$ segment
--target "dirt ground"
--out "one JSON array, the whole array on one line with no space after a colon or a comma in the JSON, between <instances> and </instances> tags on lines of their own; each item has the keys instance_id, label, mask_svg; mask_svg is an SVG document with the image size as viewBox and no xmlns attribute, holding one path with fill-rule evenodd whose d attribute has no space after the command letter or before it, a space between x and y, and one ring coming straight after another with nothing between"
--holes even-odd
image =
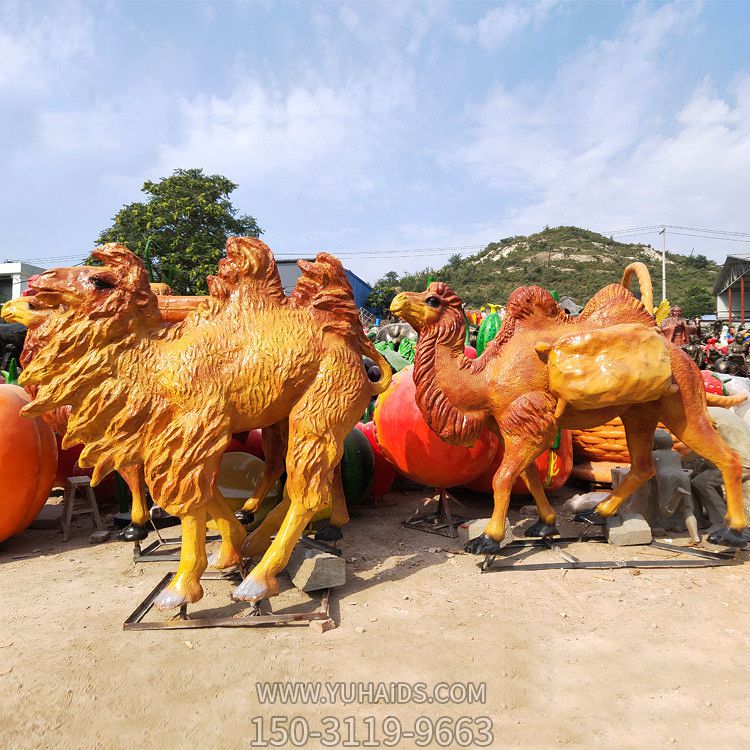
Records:
<instances>
[{"instance_id":1,"label":"dirt ground","mask_svg":"<svg viewBox=\"0 0 750 750\"><path fill-rule=\"evenodd\" d=\"M0 546L0 748L205 748L270 746L271 718L303 718L311 732L332 726L330 716L341 722L339 744L333 734L328 746L345 747L347 726L357 729L349 747L384 746L383 720L395 716L406 734L419 718L466 717L479 743L481 716L492 722L492 747L730 748L750 741L747 681L750 665L750 564L718 568L644 570L639 576L626 569L478 572L478 558L461 553L455 541L402 528L400 523L425 494L390 494L380 506L360 508L346 530L342 548L349 561L347 584L334 592L332 610L339 627L323 634L305 626L140 632L123 632L122 622L175 563L132 564L132 545L116 542L90 546L85 522L78 523L68 544L57 531L30 530ZM487 702L447 704L416 702L392 705L369 702L367 689L361 703L261 704L255 684L264 681L302 681L336 683L425 683L429 692L439 683L485 684ZM588 544L570 549L582 559L670 557L656 550ZM230 610L228 581L208 581L205 606ZM425 745L457 747L461 743L444 734ZM297 733L297 746L316 748L323 742ZM473 515L488 516L487 504L471 504ZM395 746L418 747L418 735ZM514 510L511 520L522 528L525 520ZM552 552L540 552L539 561L555 560Z\"/></svg>"}]
</instances>

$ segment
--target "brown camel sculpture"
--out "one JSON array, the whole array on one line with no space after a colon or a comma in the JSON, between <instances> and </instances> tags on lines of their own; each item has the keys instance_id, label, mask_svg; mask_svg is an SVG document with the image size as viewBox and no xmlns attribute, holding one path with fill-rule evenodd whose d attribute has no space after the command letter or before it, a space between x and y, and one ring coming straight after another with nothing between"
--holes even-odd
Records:
<instances>
[{"instance_id":1,"label":"brown camel sculpture","mask_svg":"<svg viewBox=\"0 0 750 750\"><path fill-rule=\"evenodd\" d=\"M633 465L624 482L581 520L602 524L632 492L653 476L652 437L660 421L693 450L714 463L722 473L727 493L727 527L711 535L709 541L742 547L748 539L741 534L746 525L741 493L741 464L738 455L727 446L708 420L706 395L699 369L682 350L659 334L653 315L651 279L645 266L637 262L626 269L621 284L609 285L596 294L576 319L567 316L547 291L535 286L516 289L509 298L503 327L479 360L469 360L463 354L464 328L461 300L445 283L433 282L424 293L401 293L394 298L390 309L420 331L414 369L418 403L427 423L445 440L471 445L486 424L504 441L504 459L493 480L494 513L482 536L467 543L466 551L481 554L498 552L504 535L511 488L518 475L522 476L533 494L541 520L525 533L538 536L554 533L555 514L546 497L533 461L550 444L559 428L590 428L621 416ZM637 300L627 288L634 273L638 277L644 302ZM708 395L709 405L729 405L731 398Z\"/></svg>"},{"instance_id":2,"label":"brown camel sculpture","mask_svg":"<svg viewBox=\"0 0 750 750\"><path fill-rule=\"evenodd\" d=\"M364 335L350 286L339 260L321 252L314 263L300 261L302 274L291 297L285 297L272 253L263 242L250 238L231 238L217 276L209 279L210 295L197 311L175 326L163 322L143 264L122 245L105 245L93 253L105 266L48 270L35 281L34 307L54 310L40 325L40 346L21 376L24 385L37 388L35 399L23 411L31 417L67 404L72 407L63 446L84 443L80 464L94 467L93 483L114 469L142 465L146 482L157 505L182 519L183 543L178 573L155 603L165 609L202 598L201 576L206 567L205 534L207 513L216 520L223 539L214 567L222 569L239 564L246 533L215 487L219 464L232 433L288 421L287 480L290 508L273 543L233 595L238 599L256 601L278 593L276 574L284 567L298 538L316 511L332 504L331 533L348 520L341 484L336 478L344 440L374 395L383 391L390 381L390 369ZM371 384L362 362L362 353L378 360L383 376Z\"/></svg>"}]
</instances>

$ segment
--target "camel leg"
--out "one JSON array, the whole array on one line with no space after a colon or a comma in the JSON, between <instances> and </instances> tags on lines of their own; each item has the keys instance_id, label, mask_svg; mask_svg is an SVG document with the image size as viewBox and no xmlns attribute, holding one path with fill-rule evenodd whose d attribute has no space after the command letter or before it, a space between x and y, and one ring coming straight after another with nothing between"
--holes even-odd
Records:
<instances>
[{"instance_id":1,"label":"camel leg","mask_svg":"<svg viewBox=\"0 0 750 750\"><path fill-rule=\"evenodd\" d=\"M557 427L554 415L556 401L550 394L540 391L523 395L514 401L500 418L496 418L504 443L504 453L501 465L493 478L494 510L490 520L482 535L469 541L464 548L466 552L477 554L497 554L501 549L500 543L505 535L507 514L512 487L516 480L543 451L552 443Z\"/></svg>"},{"instance_id":2,"label":"camel leg","mask_svg":"<svg viewBox=\"0 0 750 750\"><path fill-rule=\"evenodd\" d=\"M143 466L139 464L128 466L118 470L120 475L130 489L132 497L131 514L131 523L119 532L118 539L125 541L139 541L147 538L149 532L147 526L150 519L148 512L146 501L145 481L144 477Z\"/></svg>"},{"instance_id":3,"label":"camel leg","mask_svg":"<svg viewBox=\"0 0 750 750\"><path fill-rule=\"evenodd\" d=\"M170 609L179 607L186 603L192 603L201 599L203 595L200 579L207 566L205 545L206 527L206 508L196 508L181 518L182 526L182 543L180 561L176 574L168 587L159 594L154 603L156 607L162 610Z\"/></svg>"},{"instance_id":4,"label":"camel leg","mask_svg":"<svg viewBox=\"0 0 750 750\"><path fill-rule=\"evenodd\" d=\"M182 540L179 566L170 584L156 598L154 604L158 609L169 609L198 601L204 595L200 580L207 566L206 539L207 508L210 504L219 516L223 510L216 504L216 481L222 453L228 438L227 434L224 441L212 439L211 433L205 433L206 441L211 440L212 453L204 454L204 463L192 466L186 461L179 462L180 455L171 454L175 460L173 472L161 472L156 475L150 475L149 479L156 504L180 516L182 526Z\"/></svg>"},{"instance_id":5,"label":"camel leg","mask_svg":"<svg viewBox=\"0 0 750 750\"><path fill-rule=\"evenodd\" d=\"M242 560L241 550L246 537L245 529L232 512L231 508L219 492L215 491L212 497L207 504L207 511L215 520L222 538L221 546L218 552L211 555L207 563L214 568L222 570L234 567L240 564Z\"/></svg>"},{"instance_id":6,"label":"camel leg","mask_svg":"<svg viewBox=\"0 0 750 750\"><path fill-rule=\"evenodd\" d=\"M289 509L290 505L288 494L286 492L282 501L275 506L268 514L259 525L247 538L242 548L242 553L244 557L249 558L259 557L263 555L270 546L272 541L271 537L277 533Z\"/></svg>"},{"instance_id":7,"label":"camel leg","mask_svg":"<svg viewBox=\"0 0 750 750\"><path fill-rule=\"evenodd\" d=\"M556 514L549 502L540 479L536 463L532 461L521 474L534 499L539 518L537 522L525 530L524 535L528 537L544 537L558 533L555 525Z\"/></svg>"},{"instance_id":8,"label":"camel leg","mask_svg":"<svg viewBox=\"0 0 750 750\"><path fill-rule=\"evenodd\" d=\"M656 474L653 462L653 436L659 419L651 407L641 406L634 406L621 415L626 435L626 440L631 459L631 467L622 483L615 489L594 508L577 515L575 519L601 525L606 518L615 514L622 503L634 492Z\"/></svg>"},{"instance_id":9,"label":"camel leg","mask_svg":"<svg viewBox=\"0 0 750 750\"><path fill-rule=\"evenodd\" d=\"M349 514L343 487L341 468L340 462L335 469L332 489L333 493L332 509L331 516L327 525L321 528L315 535L316 540L328 542L334 542L344 538L340 528L349 521Z\"/></svg>"},{"instance_id":10,"label":"camel leg","mask_svg":"<svg viewBox=\"0 0 750 750\"><path fill-rule=\"evenodd\" d=\"M295 434L295 427L291 427L287 487L290 503L288 511L275 538L258 564L232 594L234 599L248 601L258 601L278 594L278 583L275 577L286 565L297 542L317 511L332 503L334 469L343 452L343 436L336 442L328 436L307 433L301 428L299 434Z\"/></svg>"},{"instance_id":11,"label":"camel leg","mask_svg":"<svg viewBox=\"0 0 750 750\"><path fill-rule=\"evenodd\" d=\"M287 455L287 490L290 501L290 507L276 537L258 564L233 593L235 600L258 601L278 593L277 575L286 565L295 545L315 514L333 503L334 497L335 468L342 459L344 439L363 411L369 397L369 383L364 379L359 358L346 350L333 350L330 360L322 362L317 379L292 410L289 420L289 445ZM330 405L330 395L335 391L341 395L333 409ZM347 374L350 379L359 378L359 382L346 383Z\"/></svg>"},{"instance_id":12,"label":"camel leg","mask_svg":"<svg viewBox=\"0 0 750 750\"><path fill-rule=\"evenodd\" d=\"M263 475L261 480L252 497L247 500L238 515L244 523L248 523L253 519L249 516L254 512L283 473L285 464L288 436L288 420L283 420L262 430L262 442L265 459Z\"/></svg>"},{"instance_id":13,"label":"camel leg","mask_svg":"<svg viewBox=\"0 0 750 750\"><path fill-rule=\"evenodd\" d=\"M725 526L711 533L708 538L711 543L742 547L748 542L742 533L748 523L742 501L742 466L740 458L737 453L729 448L711 424L705 409L683 403L679 394L660 399L659 405L661 421L683 442L695 452L715 464L721 473L724 482L727 506Z\"/></svg>"}]
</instances>

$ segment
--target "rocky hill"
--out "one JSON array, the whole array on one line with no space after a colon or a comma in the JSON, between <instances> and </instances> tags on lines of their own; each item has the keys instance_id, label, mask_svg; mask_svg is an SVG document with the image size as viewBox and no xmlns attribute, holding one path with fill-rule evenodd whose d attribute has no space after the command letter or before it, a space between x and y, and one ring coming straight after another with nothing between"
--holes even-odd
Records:
<instances>
[{"instance_id":1,"label":"rocky hill","mask_svg":"<svg viewBox=\"0 0 750 750\"><path fill-rule=\"evenodd\" d=\"M503 303L514 288L524 285L539 285L566 295L583 304L601 287L619 280L625 266L634 261L645 262L651 273L656 303L661 299L661 252L647 245L620 243L595 232L575 227L556 227L528 236L510 237L491 244L477 254L464 258L454 255L444 267L405 275L395 280L392 273L387 280L389 286L404 290L423 290L429 277L449 283L469 306L477 306L488 302ZM671 304L682 304L689 315L713 312L712 289L721 267L701 255L687 255L667 253L667 292Z\"/></svg>"}]
</instances>

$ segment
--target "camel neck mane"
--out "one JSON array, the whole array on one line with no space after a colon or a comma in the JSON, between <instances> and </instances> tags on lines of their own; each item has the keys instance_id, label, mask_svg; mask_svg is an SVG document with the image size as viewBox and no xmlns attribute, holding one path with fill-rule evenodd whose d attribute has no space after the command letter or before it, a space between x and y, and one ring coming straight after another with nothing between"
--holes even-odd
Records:
<instances>
[{"instance_id":1,"label":"camel neck mane","mask_svg":"<svg viewBox=\"0 0 750 750\"><path fill-rule=\"evenodd\" d=\"M440 388L436 361L439 349L447 349L456 369L473 371L472 362L463 356L463 321L456 316L447 316L445 320L435 325L427 327L420 332L414 366L414 380L416 388L416 400L427 423L440 437L448 442L458 444L471 444L478 438L484 425L484 415L470 415L460 410Z\"/></svg>"}]
</instances>

